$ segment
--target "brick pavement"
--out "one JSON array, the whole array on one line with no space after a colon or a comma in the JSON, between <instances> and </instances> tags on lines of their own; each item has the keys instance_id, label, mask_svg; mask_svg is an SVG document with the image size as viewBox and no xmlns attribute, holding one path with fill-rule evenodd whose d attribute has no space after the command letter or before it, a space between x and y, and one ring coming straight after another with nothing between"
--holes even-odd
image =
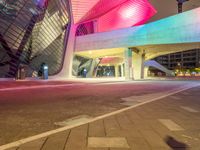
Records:
<instances>
[{"instance_id":1,"label":"brick pavement","mask_svg":"<svg viewBox=\"0 0 200 150\"><path fill-rule=\"evenodd\" d=\"M77 127L43 138L27 143L20 145L19 147L8 149L6 150L171 150L200 150L200 92L199 94L200 87L196 87L156 101L131 109L87 124ZM158 119L167 119L174 123L182 128L182 130L172 130L174 126L169 124L162 124ZM95 141L91 137L98 139L110 146L106 147L102 145L98 147L95 147ZM183 109L183 105L185 108L186 106L197 111L193 112ZM113 137L118 139L119 143L112 142ZM120 141L120 140L125 138L125 142L123 146L124 141ZM128 147L125 146L127 141ZM88 142L91 144L88 147ZM172 129L168 128L169 125ZM121 146L120 142L122 142ZM105 138L106 136L107 140Z\"/></svg>"}]
</instances>

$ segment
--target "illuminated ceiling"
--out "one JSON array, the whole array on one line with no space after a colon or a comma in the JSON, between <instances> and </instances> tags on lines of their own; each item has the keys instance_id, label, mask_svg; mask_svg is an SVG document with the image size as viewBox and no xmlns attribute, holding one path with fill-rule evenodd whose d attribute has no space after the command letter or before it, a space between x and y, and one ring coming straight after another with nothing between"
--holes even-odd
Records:
<instances>
[{"instance_id":1,"label":"illuminated ceiling","mask_svg":"<svg viewBox=\"0 0 200 150\"><path fill-rule=\"evenodd\" d=\"M196 43L192 43L174 44L169 44L151 45L141 46L135 47L142 52L143 51L146 53L145 58L147 60L152 59L158 56L172 53L189 50L190 49L199 49L200 47L200 42ZM86 57L91 58L95 58L112 57L119 57L123 58L124 56L124 50L127 48L114 48L112 49L108 49L98 50L88 51L76 52L75 54Z\"/></svg>"},{"instance_id":2,"label":"illuminated ceiling","mask_svg":"<svg viewBox=\"0 0 200 150\"><path fill-rule=\"evenodd\" d=\"M83 23L89 21L95 21L96 23L96 28L99 32L108 31L121 28L129 27L143 24L153 16L156 12L156 11L153 7L149 2L148 0L72 0L72 10L74 19L74 23L77 24Z\"/></svg>"},{"instance_id":3,"label":"illuminated ceiling","mask_svg":"<svg viewBox=\"0 0 200 150\"><path fill-rule=\"evenodd\" d=\"M92 7L100 0L71 0L72 11L73 15L74 23L78 23L78 20L79 22L81 18L91 9L92 9Z\"/></svg>"},{"instance_id":4,"label":"illuminated ceiling","mask_svg":"<svg viewBox=\"0 0 200 150\"><path fill-rule=\"evenodd\" d=\"M86 57L93 58L101 58L107 56L117 56L121 57L124 52L124 48L115 48L111 49L107 49L99 50L88 51L76 52L75 54Z\"/></svg>"},{"instance_id":5,"label":"illuminated ceiling","mask_svg":"<svg viewBox=\"0 0 200 150\"><path fill-rule=\"evenodd\" d=\"M102 9L102 5L104 10L112 9L116 7L118 5L128 0L105 0L107 1L101 0L71 0L72 5L72 9L75 23L78 23L81 19L82 17L82 20L86 20L90 18L90 20L93 13L98 14L97 16L101 16L102 14L103 13L99 14L99 9ZM152 21L158 20L160 19L177 14L177 1L175 0L149 0L149 1L157 11L157 13L149 20ZM200 1L198 0L189 0L188 2L184 3L183 7L183 11L187 11L192 9L197 8L200 6ZM91 9L94 8L96 9ZM105 4L106 2L106 6Z\"/></svg>"}]
</instances>

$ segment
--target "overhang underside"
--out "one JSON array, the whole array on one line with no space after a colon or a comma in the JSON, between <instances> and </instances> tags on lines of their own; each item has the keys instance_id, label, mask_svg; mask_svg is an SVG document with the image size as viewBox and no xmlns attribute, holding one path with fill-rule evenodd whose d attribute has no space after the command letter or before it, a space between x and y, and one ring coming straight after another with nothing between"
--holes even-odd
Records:
<instances>
[{"instance_id":1,"label":"overhang underside","mask_svg":"<svg viewBox=\"0 0 200 150\"><path fill-rule=\"evenodd\" d=\"M146 56L146 60L148 60L161 55L182 51L200 48L200 26L199 28L200 20L200 8L198 8L173 16L154 22L140 26L133 27L116 30L109 32L105 32L99 33L83 36L76 37L76 41L75 48L76 53L80 53L82 55L87 55L87 53L89 57L102 57L102 55L123 55L124 49L131 48L133 47L137 49L142 53L145 52Z\"/></svg>"},{"instance_id":2,"label":"overhang underside","mask_svg":"<svg viewBox=\"0 0 200 150\"><path fill-rule=\"evenodd\" d=\"M145 60L149 60L159 56L168 54L173 53L190 50L193 49L199 49L200 47L200 42L194 42L196 43L192 43L174 44L170 44L152 45L140 46L132 48L135 49L139 50L139 52L145 53ZM100 58L108 56L123 57L124 57L124 50L128 48L120 48L102 49L96 50L76 51L75 55L76 54L84 57L93 58Z\"/></svg>"}]
</instances>

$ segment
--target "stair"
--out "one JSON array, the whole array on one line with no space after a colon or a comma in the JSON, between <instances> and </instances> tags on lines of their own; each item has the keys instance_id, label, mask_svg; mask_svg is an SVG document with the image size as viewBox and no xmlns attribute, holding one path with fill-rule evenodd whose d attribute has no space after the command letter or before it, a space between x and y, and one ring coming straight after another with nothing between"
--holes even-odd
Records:
<instances>
[{"instance_id":1,"label":"stair","mask_svg":"<svg viewBox=\"0 0 200 150\"><path fill-rule=\"evenodd\" d=\"M145 62L144 65L146 67L153 67L164 72L165 74L166 72L166 76L175 76L174 72L168 69L157 62L158 61L153 60L149 60Z\"/></svg>"}]
</instances>

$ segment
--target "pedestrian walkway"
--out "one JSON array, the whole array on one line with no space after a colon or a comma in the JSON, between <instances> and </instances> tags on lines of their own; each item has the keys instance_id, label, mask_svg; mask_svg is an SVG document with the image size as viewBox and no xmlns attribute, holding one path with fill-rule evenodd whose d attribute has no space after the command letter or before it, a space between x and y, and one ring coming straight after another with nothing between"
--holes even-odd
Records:
<instances>
[{"instance_id":1,"label":"pedestrian walkway","mask_svg":"<svg viewBox=\"0 0 200 150\"><path fill-rule=\"evenodd\" d=\"M8 150L172 150L200 150L200 103L199 94L200 87L196 87L185 91L183 91L156 101L151 102L104 118L70 129L54 134L14 147L7 149Z\"/></svg>"}]
</instances>

